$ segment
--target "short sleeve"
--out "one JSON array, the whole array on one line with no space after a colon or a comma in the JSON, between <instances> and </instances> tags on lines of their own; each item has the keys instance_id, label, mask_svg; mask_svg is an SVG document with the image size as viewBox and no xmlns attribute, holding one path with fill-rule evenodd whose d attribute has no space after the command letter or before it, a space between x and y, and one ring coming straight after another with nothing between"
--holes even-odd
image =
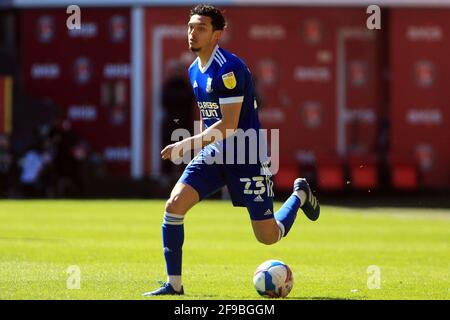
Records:
<instances>
[{"instance_id":1,"label":"short sleeve","mask_svg":"<svg viewBox=\"0 0 450 320\"><path fill-rule=\"evenodd\" d=\"M224 67L223 70L218 76L216 80L217 82L217 89L219 100L219 104L236 103L243 102L245 91L245 83L246 85L244 67L237 65L232 65Z\"/></svg>"}]
</instances>

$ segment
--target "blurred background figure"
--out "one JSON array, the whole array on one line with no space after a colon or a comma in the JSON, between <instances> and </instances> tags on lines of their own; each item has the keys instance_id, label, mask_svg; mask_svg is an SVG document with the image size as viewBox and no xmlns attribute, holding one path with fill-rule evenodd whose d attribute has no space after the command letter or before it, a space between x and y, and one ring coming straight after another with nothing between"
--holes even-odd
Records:
<instances>
[{"instance_id":1,"label":"blurred background figure","mask_svg":"<svg viewBox=\"0 0 450 320\"><path fill-rule=\"evenodd\" d=\"M11 190L14 183L14 177L16 168L15 165L15 161L13 155L11 151L10 146L9 136L5 134L0 134L0 197L9 196L12 190Z\"/></svg>"},{"instance_id":2,"label":"blurred background figure","mask_svg":"<svg viewBox=\"0 0 450 320\"><path fill-rule=\"evenodd\" d=\"M54 161L53 166L56 179L56 195L59 197L79 197L84 195L86 180L86 167L85 163L88 156L88 146L86 142L79 138L77 134L72 129L71 123L66 120L55 123L56 125L50 129L49 136L54 149Z\"/></svg>"},{"instance_id":3,"label":"blurred background figure","mask_svg":"<svg viewBox=\"0 0 450 320\"><path fill-rule=\"evenodd\" d=\"M193 135L193 130L195 99L192 87L187 77L187 67L182 63L178 61L171 61L168 65L166 74L168 74L167 80L163 83L162 102L164 115L163 120L163 145L167 145L173 143L171 137L173 132L178 129L186 129ZM169 161L162 162L162 172L167 175L173 178L178 178L183 170L183 166L175 165Z\"/></svg>"},{"instance_id":4,"label":"blurred background figure","mask_svg":"<svg viewBox=\"0 0 450 320\"><path fill-rule=\"evenodd\" d=\"M53 172L52 171L52 166L54 158L51 142L47 137L43 137L41 141L25 153L18 163L20 170L20 179L19 177L20 185L19 189L22 197L30 198L43 197L49 195L51 191L49 189L51 186Z\"/></svg>"}]
</instances>

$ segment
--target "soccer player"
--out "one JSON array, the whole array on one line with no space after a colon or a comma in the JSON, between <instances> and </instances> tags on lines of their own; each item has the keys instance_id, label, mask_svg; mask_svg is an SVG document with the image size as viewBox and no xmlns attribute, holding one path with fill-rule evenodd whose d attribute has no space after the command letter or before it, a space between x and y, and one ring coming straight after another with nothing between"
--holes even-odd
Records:
<instances>
[{"instance_id":1,"label":"soccer player","mask_svg":"<svg viewBox=\"0 0 450 320\"><path fill-rule=\"evenodd\" d=\"M287 235L297 215L297 211L301 208L307 217L314 221L319 217L320 207L306 180L299 178L294 181L292 194L277 212L273 213L273 193L270 173L261 169L268 164L259 159L254 163L224 163L208 161L227 151L226 144L238 130L259 130L260 126L255 99L251 73L243 61L233 54L219 47L218 42L225 27L225 20L220 10L210 5L199 5L191 9L188 27L188 40L190 50L198 56L189 69L189 78L200 109L203 126L201 133L167 146L161 152L162 159L174 161L196 146L202 146L201 150L187 166L172 191L169 199L166 203L162 228L162 236L167 275L167 281L157 290L145 293L144 296L163 295L184 295L181 276L182 272L182 248L184 240L184 230L183 223L186 213L198 202L219 190L226 185L230 193L234 206L245 206L249 213L254 233L258 241L267 245L275 243ZM213 140L214 132L220 132L223 140ZM250 148L247 142L245 149ZM262 142L256 141L257 146Z\"/></svg>"}]
</instances>

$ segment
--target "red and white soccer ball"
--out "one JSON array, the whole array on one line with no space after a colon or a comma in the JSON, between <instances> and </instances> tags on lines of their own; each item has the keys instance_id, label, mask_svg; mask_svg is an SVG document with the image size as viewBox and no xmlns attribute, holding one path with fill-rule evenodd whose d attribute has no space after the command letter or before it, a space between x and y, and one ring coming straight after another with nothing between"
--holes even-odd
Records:
<instances>
[{"instance_id":1,"label":"red and white soccer ball","mask_svg":"<svg viewBox=\"0 0 450 320\"><path fill-rule=\"evenodd\" d=\"M271 298L284 298L289 294L293 286L293 275L291 269L284 262L277 260L267 260L257 267L253 277L253 281L255 289L261 296Z\"/></svg>"}]
</instances>

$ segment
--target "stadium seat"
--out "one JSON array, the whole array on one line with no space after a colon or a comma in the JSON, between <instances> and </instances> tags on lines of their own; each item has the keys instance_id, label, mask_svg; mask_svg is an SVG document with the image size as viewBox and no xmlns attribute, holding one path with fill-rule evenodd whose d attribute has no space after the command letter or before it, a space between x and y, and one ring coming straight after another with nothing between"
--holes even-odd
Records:
<instances>
[{"instance_id":1,"label":"stadium seat","mask_svg":"<svg viewBox=\"0 0 450 320\"><path fill-rule=\"evenodd\" d=\"M394 188L404 190L413 190L417 189L418 185L418 179L417 170L415 165L407 164L393 164L392 167L392 184Z\"/></svg>"},{"instance_id":2,"label":"stadium seat","mask_svg":"<svg viewBox=\"0 0 450 320\"><path fill-rule=\"evenodd\" d=\"M375 158L369 157L365 157L363 158L353 158L349 159L350 177L351 187L355 189L376 189L378 186L378 170Z\"/></svg>"},{"instance_id":3,"label":"stadium seat","mask_svg":"<svg viewBox=\"0 0 450 320\"><path fill-rule=\"evenodd\" d=\"M317 182L318 188L322 190L326 190L335 191L342 190L344 186L344 172L342 162L338 159L328 159L326 160L318 160L317 165Z\"/></svg>"}]
</instances>

